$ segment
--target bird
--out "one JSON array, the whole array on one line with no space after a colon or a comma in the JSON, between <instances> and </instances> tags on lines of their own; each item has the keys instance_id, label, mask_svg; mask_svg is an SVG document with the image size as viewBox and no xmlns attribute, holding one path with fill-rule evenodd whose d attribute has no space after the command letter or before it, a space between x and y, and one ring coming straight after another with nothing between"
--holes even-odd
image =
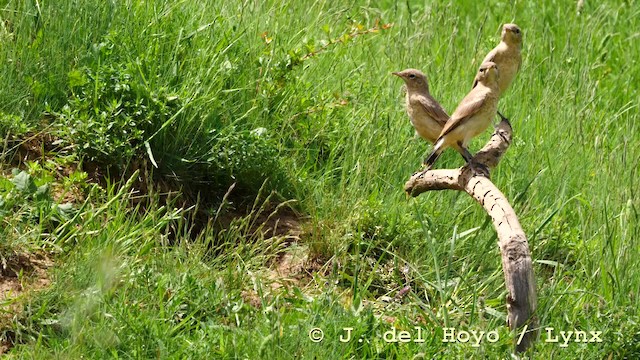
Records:
<instances>
[{"instance_id":1,"label":"bird","mask_svg":"<svg viewBox=\"0 0 640 360\"><path fill-rule=\"evenodd\" d=\"M439 103L431 96L427 79L422 71L415 69L406 69L399 72L392 72L392 74L401 78L406 84L406 109L412 125L419 136L431 143L435 142L441 132L449 117L447 113Z\"/></svg>"},{"instance_id":2,"label":"bird","mask_svg":"<svg viewBox=\"0 0 640 360\"><path fill-rule=\"evenodd\" d=\"M433 144L437 139L447 121L449 116L442 106L431 96L426 76L419 70L410 68L399 72L392 72L392 74L397 76L404 80L406 87L406 109L412 125L419 136ZM464 159L464 154L460 152Z\"/></svg>"},{"instance_id":3,"label":"bird","mask_svg":"<svg viewBox=\"0 0 640 360\"><path fill-rule=\"evenodd\" d=\"M448 147L452 147L459 151L472 169L476 170L472 160L473 156L468 150L468 144L471 139L486 130L497 113L497 106L499 98L499 83L500 76L498 66L495 62L485 62L480 67L474 81L475 85L469 93L462 100L443 128L436 141L432 152L424 161L425 169L420 176L432 168L439 155ZM487 171L485 166L482 170Z\"/></svg>"},{"instance_id":4,"label":"bird","mask_svg":"<svg viewBox=\"0 0 640 360\"><path fill-rule=\"evenodd\" d=\"M521 51L523 39L523 35L521 30L518 25L510 23L511 24L503 24L500 43L486 55L482 63L493 62L497 65L500 75L498 83L500 97L508 89L521 67L522 61ZM505 117L499 112L497 112L503 120ZM473 86L477 86L475 80Z\"/></svg>"}]
</instances>

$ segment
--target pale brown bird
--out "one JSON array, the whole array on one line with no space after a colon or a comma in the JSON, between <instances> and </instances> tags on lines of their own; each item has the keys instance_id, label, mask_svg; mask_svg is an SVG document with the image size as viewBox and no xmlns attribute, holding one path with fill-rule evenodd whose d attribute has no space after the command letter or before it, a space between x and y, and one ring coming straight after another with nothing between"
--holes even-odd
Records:
<instances>
[{"instance_id":1,"label":"pale brown bird","mask_svg":"<svg viewBox=\"0 0 640 360\"><path fill-rule=\"evenodd\" d=\"M493 62L498 66L498 70L500 75L498 83L500 97L508 89L520 69L522 62L521 50L522 46L523 36L521 29L515 24L504 24L502 28L501 41L496 47L487 54L482 63ZM501 118L506 119L500 112L497 112ZM477 83L474 80L474 88Z\"/></svg>"},{"instance_id":2,"label":"pale brown bird","mask_svg":"<svg viewBox=\"0 0 640 360\"><path fill-rule=\"evenodd\" d=\"M412 69L408 69L398 72L391 73L401 78L406 83L406 110L409 116L411 124L415 129L418 135L429 142L434 143L441 132L449 117L441 105L430 95L429 88L426 76L420 70Z\"/></svg>"},{"instance_id":3,"label":"pale brown bird","mask_svg":"<svg viewBox=\"0 0 640 360\"><path fill-rule=\"evenodd\" d=\"M502 95L512 83L522 64L521 50L522 44L522 33L520 28L515 24L504 24L502 29L501 38L501 42L492 50L487 54L482 63L493 62L497 65L500 76L498 82L500 95Z\"/></svg>"},{"instance_id":4,"label":"pale brown bird","mask_svg":"<svg viewBox=\"0 0 640 360\"><path fill-rule=\"evenodd\" d=\"M449 119L435 143L433 151L425 160L426 169L423 173L431 169L439 155L448 147L453 147L461 153L471 168L475 168L472 162L472 156L467 147L470 140L484 131L491 123L496 114L499 97L499 73L498 66L492 62L486 62L481 65L474 81L476 85L463 99Z\"/></svg>"}]
</instances>

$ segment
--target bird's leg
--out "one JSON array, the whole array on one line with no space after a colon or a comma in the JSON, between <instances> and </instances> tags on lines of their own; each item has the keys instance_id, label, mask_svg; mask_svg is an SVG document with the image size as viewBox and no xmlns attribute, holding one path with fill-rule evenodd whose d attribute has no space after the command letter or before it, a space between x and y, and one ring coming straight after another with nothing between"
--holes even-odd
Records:
<instances>
[{"instance_id":1,"label":"bird's leg","mask_svg":"<svg viewBox=\"0 0 640 360\"><path fill-rule=\"evenodd\" d=\"M473 156L464 145L460 142L458 144L462 150L462 152L461 154L468 164L471 164L473 161Z\"/></svg>"}]
</instances>

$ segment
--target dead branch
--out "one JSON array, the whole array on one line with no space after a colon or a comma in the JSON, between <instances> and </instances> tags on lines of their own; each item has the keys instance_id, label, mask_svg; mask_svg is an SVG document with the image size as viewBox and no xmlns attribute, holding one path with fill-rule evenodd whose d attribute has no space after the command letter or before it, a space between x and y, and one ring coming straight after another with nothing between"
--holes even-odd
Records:
<instances>
[{"instance_id":1,"label":"dead branch","mask_svg":"<svg viewBox=\"0 0 640 360\"><path fill-rule=\"evenodd\" d=\"M498 236L507 291L507 324L512 331L516 330L516 351L522 352L531 346L537 335L537 319L535 315L537 302L535 281L527 239L514 211L505 197L489 178L476 174L466 166L458 169L448 169L427 171L421 178L420 173L414 174L405 185L405 191L414 198L425 191L450 189L466 192L476 200L487 212L491 217ZM476 162L494 168L511 143L512 129L507 119L497 125L493 135L487 144L473 157ZM525 329L525 334L519 339Z\"/></svg>"}]
</instances>

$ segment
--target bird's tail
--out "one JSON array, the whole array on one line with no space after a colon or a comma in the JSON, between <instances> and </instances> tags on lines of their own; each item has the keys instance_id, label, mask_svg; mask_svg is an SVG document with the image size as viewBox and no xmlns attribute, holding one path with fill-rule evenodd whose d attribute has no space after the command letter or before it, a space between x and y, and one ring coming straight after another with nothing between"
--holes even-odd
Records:
<instances>
[{"instance_id":1,"label":"bird's tail","mask_svg":"<svg viewBox=\"0 0 640 360\"><path fill-rule=\"evenodd\" d=\"M435 162L440 155L443 151L443 146L444 140L441 138L437 140L431 153L424 161L423 164L426 165L426 170L430 170L433 166Z\"/></svg>"}]
</instances>

